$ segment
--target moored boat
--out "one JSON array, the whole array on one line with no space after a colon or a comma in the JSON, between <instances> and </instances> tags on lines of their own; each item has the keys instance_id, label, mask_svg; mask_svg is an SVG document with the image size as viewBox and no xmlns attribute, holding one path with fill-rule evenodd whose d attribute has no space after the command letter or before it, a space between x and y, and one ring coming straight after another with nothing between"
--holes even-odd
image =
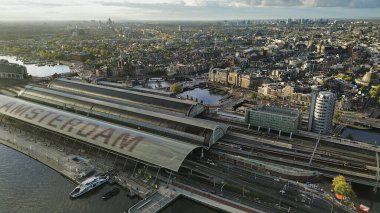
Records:
<instances>
[{"instance_id":1,"label":"moored boat","mask_svg":"<svg viewBox=\"0 0 380 213\"><path fill-rule=\"evenodd\" d=\"M106 200L114 196L120 192L120 189L119 188L115 188L113 189L108 192L104 194L103 193L102 199Z\"/></svg>"},{"instance_id":2,"label":"moored boat","mask_svg":"<svg viewBox=\"0 0 380 213\"><path fill-rule=\"evenodd\" d=\"M102 185L108 181L109 177L107 176L95 176L87 179L77 186L70 194L70 195L72 198L76 198Z\"/></svg>"}]
</instances>

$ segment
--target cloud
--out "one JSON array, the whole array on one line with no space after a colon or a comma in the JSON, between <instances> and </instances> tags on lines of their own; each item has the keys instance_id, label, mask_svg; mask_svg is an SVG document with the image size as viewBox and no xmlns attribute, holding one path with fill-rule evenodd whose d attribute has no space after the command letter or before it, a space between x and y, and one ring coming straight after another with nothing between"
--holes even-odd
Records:
<instances>
[{"instance_id":1,"label":"cloud","mask_svg":"<svg viewBox=\"0 0 380 213\"><path fill-rule=\"evenodd\" d=\"M197 6L197 7L201 6L205 6L207 5L207 1L205 0L183 0L184 5L187 6Z\"/></svg>"},{"instance_id":2,"label":"cloud","mask_svg":"<svg viewBox=\"0 0 380 213\"><path fill-rule=\"evenodd\" d=\"M235 0L228 4L228 5L238 7L264 7L283 6L300 6L300 0Z\"/></svg>"},{"instance_id":3,"label":"cloud","mask_svg":"<svg viewBox=\"0 0 380 213\"><path fill-rule=\"evenodd\" d=\"M9 20L79 20L104 19L110 17L116 20L213 20L236 19L272 19L293 17L294 18L318 18L322 17L339 18L380 18L380 0L80 0L63 0L59 1L55 0L0 0L2 4L0 6L0 21Z\"/></svg>"},{"instance_id":4,"label":"cloud","mask_svg":"<svg viewBox=\"0 0 380 213\"><path fill-rule=\"evenodd\" d=\"M83 1L71 0L58 1L52 0L1 0L3 6L14 6L41 7L55 7L74 6L98 4L106 6L141 7L167 6L168 7L174 6L179 7L226 7L241 8L264 7L332 7L355 8L380 8L380 0L137 0L139 1L131 0L81 0Z\"/></svg>"},{"instance_id":5,"label":"cloud","mask_svg":"<svg viewBox=\"0 0 380 213\"><path fill-rule=\"evenodd\" d=\"M18 8L16 7L23 8L55 8L71 6L81 6L86 4L86 2L80 2L73 0L58 1L44 0L1 0L1 6L5 8Z\"/></svg>"},{"instance_id":6,"label":"cloud","mask_svg":"<svg viewBox=\"0 0 380 213\"><path fill-rule=\"evenodd\" d=\"M143 1L113 0L94 0L93 3L100 4L106 6L113 6L134 7L140 7L138 8L145 7L157 7L155 6L162 7L169 7L169 8L173 6L178 7L201 7L208 6L209 1L205 0L183 0L179 1L171 0L148 1L147 0Z\"/></svg>"},{"instance_id":7,"label":"cloud","mask_svg":"<svg viewBox=\"0 0 380 213\"><path fill-rule=\"evenodd\" d=\"M359 8L376 8L380 7L380 0L234 0L230 3L224 2L223 4L230 6L237 7L292 7L296 6L301 7L336 7Z\"/></svg>"}]
</instances>

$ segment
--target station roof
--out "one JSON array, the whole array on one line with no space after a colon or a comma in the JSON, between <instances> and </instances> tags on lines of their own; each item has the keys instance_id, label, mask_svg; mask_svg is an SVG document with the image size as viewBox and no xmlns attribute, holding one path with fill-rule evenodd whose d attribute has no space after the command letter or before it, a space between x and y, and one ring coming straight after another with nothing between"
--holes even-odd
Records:
<instances>
[{"instance_id":1,"label":"station roof","mask_svg":"<svg viewBox=\"0 0 380 213\"><path fill-rule=\"evenodd\" d=\"M85 98L102 101L104 102L117 104L120 105L128 106L141 109L148 110L148 111L160 113L172 115L174 116L183 115L183 113L176 112L169 110L161 108L155 107L134 102L121 99L117 99L105 96L98 96L85 93L76 93L71 91L58 89L59 88L47 88L53 91L64 93L70 95L74 95L79 96Z\"/></svg>"},{"instance_id":2,"label":"station roof","mask_svg":"<svg viewBox=\"0 0 380 213\"><path fill-rule=\"evenodd\" d=\"M109 109L117 111L125 111L127 116L129 111L129 115L132 116L131 112L132 113L141 116L141 118L146 116L152 119L158 119L162 121L166 121L169 123L175 123L179 125L183 125L185 127L190 127L193 129L198 129L203 132L203 131L208 130L212 132L211 134L216 134L217 130L218 130L226 134L228 127L227 125L211 121L183 116L177 116L170 114L166 114L161 112L157 112L147 109L127 106L96 99L85 97L79 96L77 95L45 88L28 85L20 92L19 96L26 98L30 98L35 99L35 98L29 96L39 96L38 100L43 101L45 100L49 102L49 100L58 103L66 100L66 104L77 105L83 106L83 102L84 103L89 105L85 108L92 109L96 105L109 107ZM216 136L213 136L216 140L220 138L215 138ZM202 133L200 132L198 135ZM211 144L207 144L210 146Z\"/></svg>"},{"instance_id":3,"label":"station roof","mask_svg":"<svg viewBox=\"0 0 380 213\"><path fill-rule=\"evenodd\" d=\"M130 90L140 92L153 94L170 97L174 97L175 95L175 93L161 90L146 88L140 87L142 86L131 87L127 87L122 84L118 83L111 82L105 81L97 81L97 84L106 86L120 88Z\"/></svg>"},{"instance_id":4,"label":"station roof","mask_svg":"<svg viewBox=\"0 0 380 213\"><path fill-rule=\"evenodd\" d=\"M97 96L103 96L115 98L129 101L142 104L165 109L178 112L188 116L193 108L200 104L196 102L187 100L182 100L174 98L162 96L146 93L129 90L122 89L84 83L77 80L71 80L60 78L50 83L49 87L63 90L68 91L75 93L89 94Z\"/></svg>"},{"instance_id":5,"label":"station roof","mask_svg":"<svg viewBox=\"0 0 380 213\"><path fill-rule=\"evenodd\" d=\"M175 171L178 171L182 163L188 154L200 146L190 144L177 140L151 134L101 121L37 104L6 96L0 95L0 113L31 124L86 142L118 153L126 155L145 162Z\"/></svg>"}]
</instances>

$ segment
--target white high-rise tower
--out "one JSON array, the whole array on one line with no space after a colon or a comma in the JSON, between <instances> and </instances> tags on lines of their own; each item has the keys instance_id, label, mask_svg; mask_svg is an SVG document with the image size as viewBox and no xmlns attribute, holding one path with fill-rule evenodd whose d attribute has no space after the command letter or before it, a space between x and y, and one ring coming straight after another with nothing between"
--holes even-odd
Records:
<instances>
[{"instance_id":1,"label":"white high-rise tower","mask_svg":"<svg viewBox=\"0 0 380 213\"><path fill-rule=\"evenodd\" d=\"M308 121L312 120L311 127L311 131L316 133L325 134L329 133L331 131L332 127L332 123L334 112L336 100L336 95L333 93L324 91L319 93L316 97L314 95L315 101L311 100L316 104L313 108L312 106L313 112L311 112L313 117Z\"/></svg>"}]
</instances>

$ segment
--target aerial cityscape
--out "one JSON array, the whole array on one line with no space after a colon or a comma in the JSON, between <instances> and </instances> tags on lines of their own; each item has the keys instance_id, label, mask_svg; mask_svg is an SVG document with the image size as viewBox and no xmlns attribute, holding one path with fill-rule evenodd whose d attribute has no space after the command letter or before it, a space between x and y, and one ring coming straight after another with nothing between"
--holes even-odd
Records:
<instances>
[{"instance_id":1,"label":"aerial cityscape","mask_svg":"<svg viewBox=\"0 0 380 213\"><path fill-rule=\"evenodd\" d=\"M48 213L53 212L94 213L113 212L144 213L243 213L325 213L380 212L380 0L348 0L336 1L314 0L142 0L138 2L126 0L82 1L3 0L1 4L0 27L0 212Z\"/></svg>"}]
</instances>

